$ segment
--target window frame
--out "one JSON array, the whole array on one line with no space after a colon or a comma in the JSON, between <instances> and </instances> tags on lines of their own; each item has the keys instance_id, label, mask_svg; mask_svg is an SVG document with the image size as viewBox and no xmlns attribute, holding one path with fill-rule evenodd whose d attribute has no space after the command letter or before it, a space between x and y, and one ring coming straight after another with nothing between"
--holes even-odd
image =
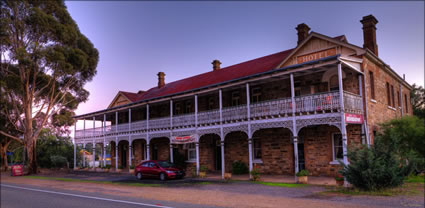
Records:
<instances>
[{"instance_id":1,"label":"window frame","mask_svg":"<svg viewBox=\"0 0 425 208\"><path fill-rule=\"evenodd\" d=\"M214 106L215 102L213 101L215 101L213 97L209 97L208 100L208 110L213 110L214 108Z\"/></svg>"},{"instance_id":2,"label":"window frame","mask_svg":"<svg viewBox=\"0 0 425 208\"><path fill-rule=\"evenodd\" d=\"M259 87L253 87L251 90L251 103L256 103L261 101L261 94L262 96L261 88ZM258 92L255 92L256 91Z\"/></svg>"},{"instance_id":3,"label":"window frame","mask_svg":"<svg viewBox=\"0 0 425 208\"><path fill-rule=\"evenodd\" d=\"M196 161L196 147L195 143L188 143L187 146L187 160L190 161ZM194 156L192 159L191 156L191 151L194 155Z\"/></svg>"},{"instance_id":4,"label":"window frame","mask_svg":"<svg viewBox=\"0 0 425 208\"><path fill-rule=\"evenodd\" d=\"M191 100L187 100L186 102L185 100L185 104L184 113L186 114L190 113L192 109L192 101Z\"/></svg>"},{"instance_id":5,"label":"window frame","mask_svg":"<svg viewBox=\"0 0 425 208\"><path fill-rule=\"evenodd\" d=\"M341 141L341 146L338 146L338 148L341 148L342 153L343 151L343 147L342 134L340 133L332 133L332 160L335 161L343 160L344 156L341 157L343 158L336 158L336 154L335 149L336 148L335 143L335 135L340 135Z\"/></svg>"},{"instance_id":6,"label":"window frame","mask_svg":"<svg viewBox=\"0 0 425 208\"><path fill-rule=\"evenodd\" d=\"M262 143L260 138L253 138L252 141L252 154L254 163L261 163L262 161ZM255 150L259 150L259 155L255 154L258 152Z\"/></svg>"},{"instance_id":7,"label":"window frame","mask_svg":"<svg viewBox=\"0 0 425 208\"><path fill-rule=\"evenodd\" d=\"M240 99L241 98L240 91L233 91L231 94L231 106L237 106L241 104Z\"/></svg>"},{"instance_id":8,"label":"window frame","mask_svg":"<svg viewBox=\"0 0 425 208\"><path fill-rule=\"evenodd\" d=\"M375 86L374 79L374 75L372 71L369 71L369 78L370 86L371 94L371 98L375 100L376 99L375 96Z\"/></svg>"},{"instance_id":9,"label":"window frame","mask_svg":"<svg viewBox=\"0 0 425 208\"><path fill-rule=\"evenodd\" d=\"M409 113L408 107L408 103L407 94L404 94L405 100L405 110L406 112L404 113Z\"/></svg>"},{"instance_id":10,"label":"window frame","mask_svg":"<svg viewBox=\"0 0 425 208\"><path fill-rule=\"evenodd\" d=\"M391 99L390 90L390 86L388 82L386 82L386 86L387 100L387 105L390 106L391 106Z\"/></svg>"},{"instance_id":11,"label":"window frame","mask_svg":"<svg viewBox=\"0 0 425 208\"><path fill-rule=\"evenodd\" d=\"M392 100L391 98L392 103L392 107L395 107L395 99L394 94L395 96L394 92L394 88L392 84L391 86L390 84L391 92Z\"/></svg>"}]
</instances>

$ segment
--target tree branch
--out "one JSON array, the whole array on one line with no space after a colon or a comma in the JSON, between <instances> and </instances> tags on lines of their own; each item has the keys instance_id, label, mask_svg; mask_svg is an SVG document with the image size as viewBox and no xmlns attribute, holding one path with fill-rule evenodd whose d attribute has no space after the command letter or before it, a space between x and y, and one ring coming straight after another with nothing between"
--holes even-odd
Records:
<instances>
[{"instance_id":1,"label":"tree branch","mask_svg":"<svg viewBox=\"0 0 425 208\"><path fill-rule=\"evenodd\" d=\"M1 134L7 137L15 140L22 144L23 144L23 143L22 139L19 138L9 134L1 130L0 129L0 134Z\"/></svg>"}]
</instances>

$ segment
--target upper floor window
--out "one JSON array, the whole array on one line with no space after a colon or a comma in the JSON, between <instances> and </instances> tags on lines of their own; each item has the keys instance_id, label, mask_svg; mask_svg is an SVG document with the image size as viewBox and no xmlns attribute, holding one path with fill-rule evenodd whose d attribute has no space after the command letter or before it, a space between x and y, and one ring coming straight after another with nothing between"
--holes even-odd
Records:
<instances>
[{"instance_id":1,"label":"upper floor window","mask_svg":"<svg viewBox=\"0 0 425 208\"><path fill-rule=\"evenodd\" d=\"M238 91L234 91L233 93L232 91L232 95L231 104L232 106L236 106L240 105L240 92Z\"/></svg>"},{"instance_id":2,"label":"upper floor window","mask_svg":"<svg viewBox=\"0 0 425 208\"><path fill-rule=\"evenodd\" d=\"M395 103L394 88L392 84L391 86L391 92L392 100L391 98L392 102L392 106L395 107Z\"/></svg>"},{"instance_id":3,"label":"upper floor window","mask_svg":"<svg viewBox=\"0 0 425 208\"><path fill-rule=\"evenodd\" d=\"M402 106L401 105L401 102L400 93L401 92L397 91L397 95L398 107Z\"/></svg>"},{"instance_id":4,"label":"upper floor window","mask_svg":"<svg viewBox=\"0 0 425 208\"><path fill-rule=\"evenodd\" d=\"M405 100L405 110L407 114L408 112L408 101L406 93L404 96Z\"/></svg>"},{"instance_id":5,"label":"upper floor window","mask_svg":"<svg viewBox=\"0 0 425 208\"><path fill-rule=\"evenodd\" d=\"M259 87L254 87L256 88L252 88L251 95L251 102L254 103L259 102L261 99L261 88Z\"/></svg>"},{"instance_id":6,"label":"upper floor window","mask_svg":"<svg viewBox=\"0 0 425 208\"><path fill-rule=\"evenodd\" d=\"M390 90L390 86L388 82L386 84L387 101L388 106L391 106L391 99Z\"/></svg>"},{"instance_id":7,"label":"upper floor window","mask_svg":"<svg viewBox=\"0 0 425 208\"><path fill-rule=\"evenodd\" d=\"M339 86L338 77L337 75L334 75L330 77L329 82L329 90L331 91L335 91L339 90Z\"/></svg>"},{"instance_id":8,"label":"upper floor window","mask_svg":"<svg viewBox=\"0 0 425 208\"><path fill-rule=\"evenodd\" d=\"M333 154L333 160L342 160L343 158L343 147L342 138L342 134L338 133L334 133L332 136Z\"/></svg>"},{"instance_id":9,"label":"upper floor window","mask_svg":"<svg viewBox=\"0 0 425 208\"><path fill-rule=\"evenodd\" d=\"M186 101L185 106L185 113L190 113L192 109L192 102L190 101Z\"/></svg>"},{"instance_id":10,"label":"upper floor window","mask_svg":"<svg viewBox=\"0 0 425 208\"><path fill-rule=\"evenodd\" d=\"M262 159L262 155L261 140L259 139L253 139L253 159L256 160L260 160Z\"/></svg>"},{"instance_id":11,"label":"upper floor window","mask_svg":"<svg viewBox=\"0 0 425 208\"><path fill-rule=\"evenodd\" d=\"M181 104L180 103L176 103L175 106L175 115L178 115L182 113L181 108Z\"/></svg>"},{"instance_id":12,"label":"upper floor window","mask_svg":"<svg viewBox=\"0 0 425 208\"><path fill-rule=\"evenodd\" d=\"M375 89L374 80L374 76L372 71L369 71L369 80L370 84L371 96L372 99L375 99Z\"/></svg>"},{"instance_id":13,"label":"upper floor window","mask_svg":"<svg viewBox=\"0 0 425 208\"><path fill-rule=\"evenodd\" d=\"M209 97L208 100L208 110L210 110L214 109L214 98L213 97Z\"/></svg>"}]
</instances>

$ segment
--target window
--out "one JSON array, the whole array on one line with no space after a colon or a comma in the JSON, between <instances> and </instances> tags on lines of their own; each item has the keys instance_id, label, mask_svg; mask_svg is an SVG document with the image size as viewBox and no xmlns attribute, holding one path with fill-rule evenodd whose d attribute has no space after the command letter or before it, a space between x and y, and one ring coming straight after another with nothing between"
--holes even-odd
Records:
<instances>
[{"instance_id":1,"label":"window","mask_svg":"<svg viewBox=\"0 0 425 208\"><path fill-rule=\"evenodd\" d=\"M240 93L239 91L236 91L232 92L232 101L231 106L235 106L240 105Z\"/></svg>"},{"instance_id":2,"label":"window","mask_svg":"<svg viewBox=\"0 0 425 208\"><path fill-rule=\"evenodd\" d=\"M342 139L342 135L338 133L334 133L333 136L332 145L333 143L333 160L338 160L343 159L343 148Z\"/></svg>"},{"instance_id":3,"label":"window","mask_svg":"<svg viewBox=\"0 0 425 208\"><path fill-rule=\"evenodd\" d=\"M176 103L175 106L175 115L177 115L181 114L181 104L180 103Z\"/></svg>"},{"instance_id":4,"label":"window","mask_svg":"<svg viewBox=\"0 0 425 208\"><path fill-rule=\"evenodd\" d=\"M259 139L253 139L253 159L256 160L260 160L262 159L262 155L261 140Z\"/></svg>"},{"instance_id":5,"label":"window","mask_svg":"<svg viewBox=\"0 0 425 208\"><path fill-rule=\"evenodd\" d=\"M214 109L214 98L213 97L209 97L208 100L208 110L210 110Z\"/></svg>"},{"instance_id":6,"label":"window","mask_svg":"<svg viewBox=\"0 0 425 208\"><path fill-rule=\"evenodd\" d=\"M186 101L185 106L185 113L190 113L192 109L191 101Z\"/></svg>"},{"instance_id":7,"label":"window","mask_svg":"<svg viewBox=\"0 0 425 208\"><path fill-rule=\"evenodd\" d=\"M339 85L338 76L336 75L334 75L330 77L329 82L329 90L331 91L335 91L339 90Z\"/></svg>"},{"instance_id":8,"label":"window","mask_svg":"<svg viewBox=\"0 0 425 208\"><path fill-rule=\"evenodd\" d=\"M251 102L254 103L259 102L261 99L261 89L258 87L254 87L256 88L252 88L251 95Z\"/></svg>"},{"instance_id":9,"label":"window","mask_svg":"<svg viewBox=\"0 0 425 208\"><path fill-rule=\"evenodd\" d=\"M191 143L187 144L188 146L188 160L191 161L196 160L196 152L195 143Z\"/></svg>"},{"instance_id":10,"label":"window","mask_svg":"<svg viewBox=\"0 0 425 208\"><path fill-rule=\"evenodd\" d=\"M388 81L386 84L387 96L387 102L388 106L391 106L391 102L390 89Z\"/></svg>"},{"instance_id":11,"label":"window","mask_svg":"<svg viewBox=\"0 0 425 208\"><path fill-rule=\"evenodd\" d=\"M402 106L401 105L401 102L400 93L401 92L397 91L397 95L398 107Z\"/></svg>"},{"instance_id":12,"label":"window","mask_svg":"<svg viewBox=\"0 0 425 208\"><path fill-rule=\"evenodd\" d=\"M407 114L408 112L408 101L406 93L404 96L405 100L405 110Z\"/></svg>"},{"instance_id":13,"label":"window","mask_svg":"<svg viewBox=\"0 0 425 208\"><path fill-rule=\"evenodd\" d=\"M369 80L370 84L371 96L372 99L375 99L375 91L374 80L374 76L372 71L369 71Z\"/></svg>"},{"instance_id":14,"label":"window","mask_svg":"<svg viewBox=\"0 0 425 208\"><path fill-rule=\"evenodd\" d=\"M395 107L395 103L394 88L392 84L391 86L391 90L392 102L392 106Z\"/></svg>"},{"instance_id":15,"label":"window","mask_svg":"<svg viewBox=\"0 0 425 208\"><path fill-rule=\"evenodd\" d=\"M293 96L301 96L301 88L299 87L295 88L294 91L295 95Z\"/></svg>"}]
</instances>

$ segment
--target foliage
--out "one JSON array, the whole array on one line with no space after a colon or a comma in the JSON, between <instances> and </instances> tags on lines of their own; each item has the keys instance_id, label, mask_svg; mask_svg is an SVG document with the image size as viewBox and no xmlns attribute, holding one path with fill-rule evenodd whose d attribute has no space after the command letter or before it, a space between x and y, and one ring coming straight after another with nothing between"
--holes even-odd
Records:
<instances>
[{"instance_id":1,"label":"foliage","mask_svg":"<svg viewBox=\"0 0 425 208\"><path fill-rule=\"evenodd\" d=\"M130 169L135 169L135 167L136 166L132 165L131 164Z\"/></svg>"},{"instance_id":2,"label":"foliage","mask_svg":"<svg viewBox=\"0 0 425 208\"><path fill-rule=\"evenodd\" d=\"M104 169L111 169L111 165L107 164L109 165L105 165Z\"/></svg>"},{"instance_id":3,"label":"foliage","mask_svg":"<svg viewBox=\"0 0 425 208\"><path fill-rule=\"evenodd\" d=\"M425 89L421 86L414 84L412 86L413 89L410 93L411 101L413 110L413 114L417 116L422 119L425 119Z\"/></svg>"},{"instance_id":4,"label":"foliage","mask_svg":"<svg viewBox=\"0 0 425 208\"><path fill-rule=\"evenodd\" d=\"M260 172L258 168L253 168L253 169L250 173L252 177L252 180L255 181L259 181L261 176Z\"/></svg>"},{"instance_id":5,"label":"foliage","mask_svg":"<svg viewBox=\"0 0 425 208\"><path fill-rule=\"evenodd\" d=\"M73 164L74 158L74 154L73 145L69 137L65 137L57 136L48 129L44 129L41 134L37 142L37 156L40 167L46 168L59 167L62 157L67 163L68 161L71 168ZM80 154L77 154L77 161L80 161L82 159ZM17 156L22 155L18 153Z\"/></svg>"},{"instance_id":6,"label":"foliage","mask_svg":"<svg viewBox=\"0 0 425 208\"><path fill-rule=\"evenodd\" d=\"M369 191L374 191L389 188L397 187L403 184L403 179L412 172L414 164L413 162L407 163L397 153L397 147L395 143L391 143L384 141L385 139L379 136L375 139L374 145L368 148L367 146L358 147L352 150L350 149L347 155L350 161L350 165L341 164L345 167L340 171L344 177L345 176L346 180L360 190Z\"/></svg>"},{"instance_id":7,"label":"foliage","mask_svg":"<svg viewBox=\"0 0 425 208\"><path fill-rule=\"evenodd\" d=\"M232 163L232 173L236 175L241 174L245 174L249 173L249 170L246 164L241 161L237 160Z\"/></svg>"},{"instance_id":8,"label":"foliage","mask_svg":"<svg viewBox=\"0 0 425 208\"><path fill-rule=\"evenodd\" d=\"M404 117L400 119L395 119L385 123L381 125L382 131L380 137L382 137L382 141L385 145L394 147L393 151L403 160L409 160L409 162L416 163L416 167L415 168L416 172L420 172L425 171L424 156L425 158L425 129L424 120L419 118L415 116L410 116L408 117Z\"/></svg>"},{"instance_id":9,"label":"foliage","mask_svg":"<svg viewBox=\"0 0 425 208\"><path fill-rule=\"evenodd\" d=\"M43 128L48 127L53 128L59 133L67 132L67 127L73 124L72 116L79 103L86 101L89 94L84 88L85 84L95 76L99 57L98 52L89 39L82 34L77 25L68 12L64 2L60 0L52 1L35 1L25 0L19 1L5 0L0 2L1 6L0 18L1 30L1 74L2 78L1 93L10 103L13 107L13 112L2 112L14 125L15 129L23 135L26 148L29 166L29 172L36 172L37 167L36 142ZM11 134L0 129L1 135L19 140L19 136Z\"/></svg>"},{"instance_id":10,"label":"foliage","mask_svg":"<svg viewBox=\"0 0 425 208\"><path fill-rule=\"evenodd\" d=\"M344 181L344 177L342 175L338 174L337 175L335 178L336 181Z\"/></svg>"},{"instance_id":11,"label":"foliage","mask_svg":"<svg viewBox=\"0 0 425 208\"><path fill-rule=\"evenodd\" d=\"M299 171L297 174L296 172L296 176L300 177L304 176L308 176L309 174L310 173L306 170L303 170Z\"/></svg>"},{"instance_id":12,"label":"foliage","mask_svg":"<svg viewBox=\"0 0 425 208\"><path fill-rule=\"evenodd\" d=\"M51 167L61 168L63 167L67 167L68 163L67 158L64 157L59 155L53 155L50 157L51 163Z\"/></svg>"}]
</instances>

